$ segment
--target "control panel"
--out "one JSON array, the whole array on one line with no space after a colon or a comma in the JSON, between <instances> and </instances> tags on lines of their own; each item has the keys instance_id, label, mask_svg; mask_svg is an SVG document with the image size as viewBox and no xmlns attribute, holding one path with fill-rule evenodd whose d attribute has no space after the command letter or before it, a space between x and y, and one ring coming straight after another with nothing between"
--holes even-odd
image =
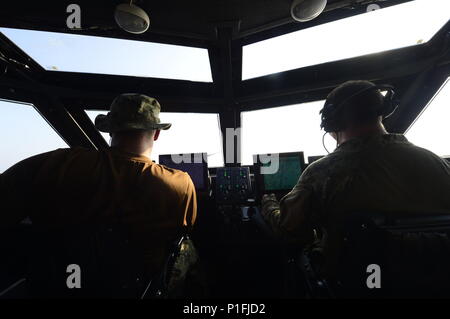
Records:
<instances>
[{"instance_id":1,"label":"control panel","mask_svg":"<svg viewBox=\"0 0 450 319\"><path fill-rule=\"evenodd\" d=\"M222 204L240 204L245 203L251 194L251 188L250 171L249 167L225 167L223 168L218 168L216 175L216 185L215 189L216 193L216 199L217 203Z\"/></svg>"}]
</instances>

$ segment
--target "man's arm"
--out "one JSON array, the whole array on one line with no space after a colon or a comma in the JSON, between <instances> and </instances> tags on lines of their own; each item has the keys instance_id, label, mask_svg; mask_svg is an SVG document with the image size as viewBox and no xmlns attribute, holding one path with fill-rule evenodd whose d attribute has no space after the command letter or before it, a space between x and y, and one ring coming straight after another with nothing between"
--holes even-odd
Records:
<instances>
[{"instance_id":1,"label":"man's arm","mask_svg":"<svg viewBox=\"0 0 450 319\"><path fill-rule=\"evenodd\" d=\"M178 256L177 256L171 271L170 279L168 285L168 292L169 298L180 298L189 296L188 291L193 287L188 287L186 280L193 277L197 286L202 284L201 278L196 275L195 269L198 268L198 257L196 249L193 242L189 239L185 239L181 244ZM191 179L186 172L187 187L185 191L181 205L184 214L183 225L185 230L190 231L192 228L195 222L197 214L197 201L195 188Z\"/></svg>"},{"instance_id":2,"label":"man's arm","mask_svg":"<svg viewBox=\"0 0 450 319\"><path fill-rule=\"evenodd\" d=\"M315 208L314 201L315 198L312 186L306 182L306 179L303 175L293 190L281 199L279 204L274 195L265 195L262 200L262 215L277 236L287 241L293 242L304 243L312 242L314 238L313 235L313 216Z\"/></svg>"},{"instance_id":3,"label":"man's arm","mask_svg":"<svg viewBox=\"0 0 450 319\"><path fill-rule=\"evenodd\" d=\"M190 177L186 173L187 177L187 188L183 199L181 204L184 211L183 215L184 217L183 222L183 226L185 226L189 229L194 225L197 215L197 200L195 188L193 183Z\"/></svg>"},{"instance_id":4,"label":"man's arm","mask_svg":"<svg viewBox=\"0 0 450 319\"><path fill-rule=\"evenodd\" d=\"M28 158L16 164L0 175L0 227L8 227L17 224L29 215L29 209L32 209L33 182L37 172L52 152L48 152Z\"/></svg>"}]
</instances>

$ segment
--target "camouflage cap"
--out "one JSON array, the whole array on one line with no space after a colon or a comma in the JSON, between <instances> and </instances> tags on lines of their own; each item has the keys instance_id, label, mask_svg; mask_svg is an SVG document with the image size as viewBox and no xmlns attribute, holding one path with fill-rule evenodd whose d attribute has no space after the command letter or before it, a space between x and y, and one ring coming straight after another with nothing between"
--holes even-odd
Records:
<instances>
[{"instance_id":1,"label":"camouflage cap","mask_svg":"<svg viewBox=\"0 0 450 319\"><path fill-rule=\"evenodd\" d=\"M110 107L110 111L105 115L98 115L95 120L95 125L98 130L109 133L133 130L166 130L171 127L171 123L160 123L159 115L160 111L160 105L157 100L142 94L126 93L128 94L122 94L115 98Z\"/></svg>"}]
</instances>

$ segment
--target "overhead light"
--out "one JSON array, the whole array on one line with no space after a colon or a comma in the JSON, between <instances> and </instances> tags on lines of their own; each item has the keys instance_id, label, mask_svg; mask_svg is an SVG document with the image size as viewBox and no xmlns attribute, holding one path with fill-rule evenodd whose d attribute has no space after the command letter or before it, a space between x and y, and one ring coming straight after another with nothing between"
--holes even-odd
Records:
<instances>
[{"instance_id":1,"label":"overhead light","mask_svg":"<svg viewBox=\"0 0 450 319\"><path fill-rule=\"evenodd\" d=\"M327 4L327 0L294 0L291 6L291 15L294 20L301 22L306 22L311 20L315 18L321 14L325 8Z\"/></svg>"},{"instance_id":2,"label":"overhead light","mask_svg":"<svg viewBox=\"0 0 450 319\"><path fill-rule=\"evenodd\" d=\"M120 4L116 7L115 14L115 20L119 27L126 31L130 33L137 34L141 34L148 30L150 23L149 17L145 11L139 7L131 3L129 4Z\"/></svg>"}]
</instances>

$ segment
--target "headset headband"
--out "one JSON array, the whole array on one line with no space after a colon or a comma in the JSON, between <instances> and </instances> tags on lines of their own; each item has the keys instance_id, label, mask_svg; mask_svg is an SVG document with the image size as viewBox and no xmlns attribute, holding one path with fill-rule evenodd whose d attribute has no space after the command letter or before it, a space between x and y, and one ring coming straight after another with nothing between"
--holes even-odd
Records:
<instances>
[{"instance_id":1,"label":"headset headband","mask_svg":"<svg viewBox=\"0 0 450 319\"><path fill-rule=\"evenodd\" d=\"M377 111L379 115L384 117L382 118L386 118L393 114L399 104L394 101L395 92L393 87L389 85L374 85L369 87L362 89L351 95L335 106L335 103L325 103L324 107L320 112L322 120L321 127L327 132L336 132L341 130L345 128L339 116L344 106L351 100L357 96L362 94L371 90L387 90L388 92L384 98L383 96L383 104L380 110Z\"/></svg>"}]
</instances>

